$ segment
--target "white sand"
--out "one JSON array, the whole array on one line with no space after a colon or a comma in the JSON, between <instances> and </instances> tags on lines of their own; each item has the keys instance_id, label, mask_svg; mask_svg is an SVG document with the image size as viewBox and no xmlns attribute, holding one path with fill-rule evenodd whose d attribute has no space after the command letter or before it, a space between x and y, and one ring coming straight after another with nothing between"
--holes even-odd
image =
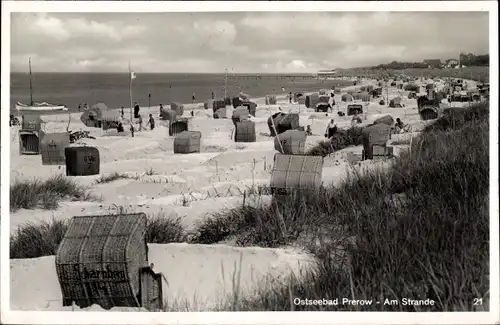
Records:
<instances>
[{"instance_id":1,"label":"white sand","mask_svg":"<svg viewBox=\"0 0 500 325\"><path fill-rule=\"evenodd\" d=\"M243 201L242 193L249 188L269 183L274 151L273 139L268 136L267 117L281 108L283 112L299 112L298 104L289 104L285 98L279 98L278 105L265 106L263 99L257 100L256 126L257 143L235 143L231 138L234 127L231 119L213 120L211 110L205 111L201 105L186 104L184 116L190 118L189 129L202 131L202 153L173 155L173 137L169 137L165 121L158 120L159 108L141 108L141 115L146 116L151 112L156 120L156 130L136 132L135 137L117 134L115 130L105 131L87 128L80 122L79 113L71 114L70 130L89 130L96 139L83 139L78 142L99 148L101 160L101 176L115 172L124 173L137 179L121 179L105 184L94 184L100 176L75 177L74 180L89 187L93 194L102 198L102 202L63 202L56 211L22 209L11 214L11 233L24 223L65 219L73 216L113 213L119 206L130 212L141 212L181 217L184 224L190 231L209 214L241 205ZM277 249L251 248L238 248L220 245L209 246L181 244L151 245L149 260L155 264L155 271L163 273L169 282L164 291L168 304L173 307L181 305L195 310L210 308L224 300L223 294L232 291L231 281L235 263L239 267L239 257L243 255L241 278L242 291L248 292L257 289L260 280L269 272L276 280L292 271L298 272L298 264L311 259L303 253L287 252ZM11 308L27 310L69 310L61 305L61 294L55 271L54 256L34 259L11 260ZM36 177L47 180L51 175L65 174L65 166L42 166L40 156L19 155L18 127L11 127L11 181ZM345 111L347 104L340 101L340 95L336 95L337 108L328 116L300 106L300 125L311 125L313 136L307 137L306 150L325 138L323 136L328 119L334 117L339 127L350 127L351 117L340 117L335 113L339 109ZM413 131L419 131L426 123L420 122L416 107L416 99L409 100L398 90L390 88L389 98L402 96L405 107L392 109L374 102L370 103L364 126L386 113L414 125ZM325 159L323 178L324 184L338 184L346 176L348 168L346 152L360 155L362 148L358 146L340 151ZM69 115L44 116L44 132L64 132L68 123ZM270 197L250 198L244 204L261 205L269 204ZM361 162L362 168L367 169L389 163ZM395 135L392 140L401 139L409 135ZM145 175L150 168L154 171L154 175ZM86 310L101 310L95 306ZM191 119L191 109L195 114ZM404 146L398 146L397 152Z\"/></svg>"}]
</instances>

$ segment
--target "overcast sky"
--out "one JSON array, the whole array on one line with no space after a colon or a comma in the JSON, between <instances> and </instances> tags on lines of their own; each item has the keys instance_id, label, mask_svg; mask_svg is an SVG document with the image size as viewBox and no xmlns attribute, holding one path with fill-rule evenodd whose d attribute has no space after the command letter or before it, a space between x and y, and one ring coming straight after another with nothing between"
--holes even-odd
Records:
<instances>
[{"instance_id":1,"label":"overcast sky","mask_svg":"<svg viewBox=\"0 0 500 325\"><path fill-rule=\"evenodd\" d=\"M320 69L344 68L379 64L394 61L419 61L437 58L457 58L459 51L480 54L488 53L488 13L472 12L399 12L388 13L354 12L350 13L332 12L250 12L224 13L13 13L11 31L11 67L13 71L27 71L28 58L32 57L33 71L68 72L114 72L127 71L129 59L134 71L141 72L220 72L227 68L234 72L315 72Z\"/></svg>"}]
</instances>

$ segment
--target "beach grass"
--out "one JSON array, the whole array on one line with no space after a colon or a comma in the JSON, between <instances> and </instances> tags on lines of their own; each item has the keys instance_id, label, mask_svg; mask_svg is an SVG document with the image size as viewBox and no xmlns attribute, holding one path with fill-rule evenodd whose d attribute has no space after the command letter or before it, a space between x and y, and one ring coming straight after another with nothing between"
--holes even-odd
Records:
<instances>
[{"instance_id":1,"label":"beach grass","mask_svg":"<svg viewBox=\"0 0 500 325\"><path fill-rule=\"evenodd\" d=\"M108 175L101 175L100 178L95 181L96 184L103 184L108 183L121 179L126 179L130 178L130 176L124 173L114 172Z\"/></svg>"},{"instance_id":2,"label":"beach grass","mask_svg":"<svg viewBox=\"0 0 500 325\"><path fill-rule=\"evenodd\" d=\"M362 140L361 136L363 128L361 127L352 127L348 129L339 129L331 138L327 140L321 141L316 145L307 151L305 155L316 156L320 156L325 157L330 154L336 151L352 146L357 146L362 144Z\"/></svg>"},{"instance_id":3,"label":"beach grass","mask_svg":"<svg viewBox=\"0 0 500 325\"><path fill-rule=\"evenodd\" d=\"M10 211L14 212L20 209L31 209L40 208L49 210L57 208L60 201L66 199L83 200L89 198L89 195L84 187L78 184L73 180L62 175L55 175L46 180L33 179L31 180L17 180L10 186Z\"/></svg>"}]
</instances>

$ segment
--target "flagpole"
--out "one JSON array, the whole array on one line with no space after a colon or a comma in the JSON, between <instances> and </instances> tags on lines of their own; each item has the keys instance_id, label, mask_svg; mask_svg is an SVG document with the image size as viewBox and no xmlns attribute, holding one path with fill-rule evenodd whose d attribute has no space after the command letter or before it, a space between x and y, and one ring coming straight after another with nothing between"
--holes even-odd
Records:
<instances>
[{"instance_id":1,"label":"flagpole","mask_svg":"<svg viewBox=\"0 0 500 325\"><path fill-rule=\"evenodd\" d=\"M225 69L225 77L224 92L224 101L227 96L227 83L228 73L228 69Z\"/></svg>"},{"instance_id":2,"label":"flagpole","mask_svg":"<svg viewBox=\"0 0 500 325\"><path fill-rule=\"evenodd\" d=\"M132 73L130 64L130 60L128 65L129 71L129 89L130 107L130 121L131 125L133 121L133 115L132 111L133 107L132 90Z\"/></svg>"}]
</instances>

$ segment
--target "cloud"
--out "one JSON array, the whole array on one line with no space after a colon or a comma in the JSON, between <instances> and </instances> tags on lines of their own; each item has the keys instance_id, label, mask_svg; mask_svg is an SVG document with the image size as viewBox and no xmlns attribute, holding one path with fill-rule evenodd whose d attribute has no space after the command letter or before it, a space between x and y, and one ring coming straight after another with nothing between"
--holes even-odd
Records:
<instances>
[{"instance_id":1,"label":"cloud","mask_svg":"<svg viewBox=\"0 0 500 325\"><path fill-rule=\"evenodd\" d=\"M59 41L64 41L70 38L71 36L70 32L65 28L63 21L54 17L51 17L44 13L40 13L31 27L31 30L36 33L44 34L55 39Z\"/></svg>"},{"instance_id":2,"label":"cloud","mask_svg":"<svg viewBox=\"0 0 500 325\"><path fill-rule=\"evenodd\" d=\"M285 66L287 67L287 68L292 70L295 69L299 70L304 69L305 69L307 65L304 61L300 60L293 60Z\"/></svg>"},{"instance_id":3,"label":"cloud","mask_svg":"<svg viewBox=\"0 0 500 325\"><path fill-rule=\"evenodd\" d=\"M79 18L75 19L70 19L65 23L70 32L77 37L101 37L116 41L133 37L139 35L145 31L146 27L141 25L126 26L118 23L101 23L93 21L89 21L83 18Z\"/></svg>"},{"instance_id":4,"label":"cloud","mask_svg":"<svg viewBox=\"0 0 500 325\"><path fill-rule=\"evenodd\" d=\"M27 57L34 57L34 65L46 71L126 71L129 59L138 72L223 72L226 68L234 72L314 72L320 69L374 65L394 61L421 61L425 59L438 58L444 59L457 57L460 51L478 54L487 53L489 48L488 13L475 12L227 12L175 13L12 13L11 40L11 66L13 70L26 70Z\"/></svg>"},{"instance_id":5,"label":"cloud","mask_svg":"<svg viewBox=\"0 0 500 325\"><path fill-rule=\"evenodd\" d=\"M227 55L243 53L249 49L249 47L245 45L237 45L233 44L237 36L237 31L234 24L226 20L217 20L215 21L203 20L201 21L197 21L193 23L194 31L190 32L183 28L183 33L184 35L188 33L194 34L193 40L198 41L203 41L212 50L216 52L221 52Z\"/></svg>"},{"instance_id":6,"label":"cloud","mask_svg":"<svg viewBox=\"0 0 500 325\"><path fill-rule=\"evenodd\" d=\"M35 14L37 16L30 28L31 32L44 35L52 38L57 41L66 41L72 38L102 38L114 41L118 41L139 35L145 31L146 27L142 25L127 25L117 22L99 22L82 18L73 18L63 19L55 17L45 13Z\"/></svg>"}]
</instances>

